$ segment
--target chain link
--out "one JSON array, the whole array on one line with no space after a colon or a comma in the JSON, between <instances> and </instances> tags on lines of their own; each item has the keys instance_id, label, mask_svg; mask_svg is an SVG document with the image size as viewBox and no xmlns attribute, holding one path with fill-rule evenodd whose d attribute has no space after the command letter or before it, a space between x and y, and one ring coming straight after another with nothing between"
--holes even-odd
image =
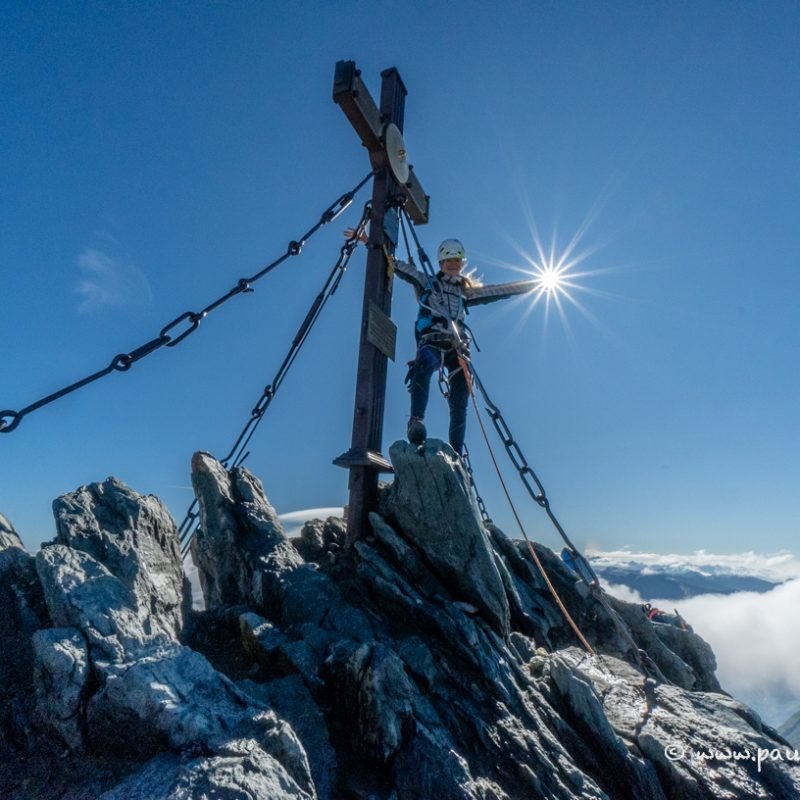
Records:
<instances>
[{"instance_id":1,"label":"chain link","mask_svg":"<svg viewBox=\"0 0 800 800\"><path fill-rule=\"evenodd\" d=\"M591 593L600 603L623 635L631 644L634 657L642 669L655 675L658 680L669 682L644 650L639 650L628 629L624 626L599 589L599 579L586 558L573 544L552 511L544 486L527 461L499 409L491 400L472 363L467 354L461 353L463 367L468 370L473 383L479 389L495 428L506 450L526 489L535 502L542 507L576 560L585 568L590 580L579 571L580 578L589 586ZM532 556L571 625L589 651L593 652L591 647L580 632L557 596L523 528L498 469L498 475L526 540ZM468 451L465 446L462 460L466 469L474 495L484 522L491 521L478 491ZM435 292L438 283L430 261L422 248L412 221L408 218L408 225L415 242L424 269ZM447 384L440 370L439 383L443 394L447 396Z\"/></svg>"},{"instance_id":2,"label":"chain link","mask_svg":"<svg viewBox=\"0 0 800 800\"><path fill-rule=\"evenodd\" d=\"M464 444L462 450L461 460L467 474L471 489L482 519L484 523L491 521L484 502L478 490L467 446ZM440 368L438 372L438 383L441 394L446 400L449 396L449 382L444 370Z\"/></svg>"},{"instance_id":3,"label":"chain link","mask_svg":"<svg viewBox=\"0 0 800 800\"><path fill-rule=\"evenodd\" d=\"M221 460L222 466L234 468L242 464L250 454L246 449L270 404L290 369L329 298L335 293L345 273L352 255L357 246L370 218L371 210L371 202L366 202L359 224L354 229L353 235L347 239L341 247L339 257L328 276L321 290L312 303L292 342L289 350L270 384L265 387L250 415L229 453ZM196 498L190 506L179 528L183 558L187 555L196 527L196 523L199 516L198 502Z\"/></svg>"},{"instance_id":4,"label":"chain link","mask_svg":"<svg viewBox=\"0 0 800 800\"><path fill-rule=\"evenodd\" d=\"M35 402L17 411L7 409L0 412L0 433L9 433L17 428L26 415L91 383L116 371L127 372L133 364L164 346L175 347L197 330L202 320L210 313L236 295L252 292L252 284L291 257L299 254L307 240L322 227L330 223L349 207L355 196L373 175L372 171L351 190L344 193L323 212L318 221L299 239L290 242L285 253L249 278L241 278L233 288L198 312L186 311L161 329L158 337L129 352L116 355L106 367Z\"/></svg>"},{"instance_id":5,"label":"chain link","mask_svg":"<svg viewBox=\"0 0 800 800\"><path fill-rule=\"evenodd\" d=\"M489 515L484 502L480 494L475 480L474 473L468 449L464 444L461 459L467 473L475 500L483 522L488 523L492 521Z\"/></svg>"},{"instance_id":6,"label":"chain link","mask_svg":"<svg viewBox=\"0 0 800 800\"><path fill-rule=\"evenodd\" d=\"M529 465L519 446L514 439L512 434L500 411L490 398L471 361L470 370L474 383L480 392L494 426L504 445L512 463L517 470L525 488L536 503L544 509L552 523L563 540L573 554L586 568L593 580L597 581L597 575L587 560L571 541L552 510L544 486L534 471Z\"/></svg>"}]
</instances>

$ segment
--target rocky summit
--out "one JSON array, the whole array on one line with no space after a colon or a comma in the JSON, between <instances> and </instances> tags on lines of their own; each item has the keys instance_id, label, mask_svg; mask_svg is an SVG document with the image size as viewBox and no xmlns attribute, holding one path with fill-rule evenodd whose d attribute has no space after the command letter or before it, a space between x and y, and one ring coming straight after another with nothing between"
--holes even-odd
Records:
<instances>
[{"instance_id":1,"label":"rocky summit","mask_svg":"<svg viewBox=\"0 0 800 800\"><path fill-rule=\"evenodd\" d=\"M158 498L141 496L113 477L55 500L56 536L34 556L26 552L10 520L0 518L0 798L18 800L313 800L439 800L800 798L800 756L752 710L723 693L715 677L711 648L692 631L647 621L640 608L585 586L546 546L533 546L553 586L594 652L584 650L525 546L480 519L459 461L448 444L429 439L421 449L399 441L390 448L395 480L382 489L370 536L347 549L343 519L311 520L296 539L287 539L260 481L243 467L228 471L207 453L196 453L191 476L202 514L190 549L203 591L204 611L193 611L175 524Z\"/></svg>"}]
</instances>

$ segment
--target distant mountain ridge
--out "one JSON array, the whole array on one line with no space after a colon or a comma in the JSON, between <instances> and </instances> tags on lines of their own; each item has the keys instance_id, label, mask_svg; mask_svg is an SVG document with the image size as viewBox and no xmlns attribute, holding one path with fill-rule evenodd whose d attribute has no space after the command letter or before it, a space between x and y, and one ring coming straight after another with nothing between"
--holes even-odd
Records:
<instances>
[{"instance_id":1,"label":"distant mountain ridge","mask_svg":"<svg viewBox=\"0 0 800 800\"><path fill-rule=\"evenodd\" d=\"M590 558L593 567L599 576L613 584L623 585L637 592L644 598L655 598L680 600L704 594L732 594L745 591L762 593L772 590L779 583L752 576L701 572L695 569L681 568L673 570L669 568L655 568L650 565L635 563L624 565L606 565L598 564Z\"/></svg>"}]
</instances>

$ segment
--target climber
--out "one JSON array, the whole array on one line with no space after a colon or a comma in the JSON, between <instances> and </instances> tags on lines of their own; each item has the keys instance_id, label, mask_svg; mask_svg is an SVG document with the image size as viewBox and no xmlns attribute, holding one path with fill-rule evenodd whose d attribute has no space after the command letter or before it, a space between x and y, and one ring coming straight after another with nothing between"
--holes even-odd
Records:
<instances>
[{"instance_id":1,"label":"climber","mask_svg":"<svg viewBox=\"0 0 800 800\"><path fill-rule=\"evenodd\" d=\"M464 441L469 390L463 366L469 359L470 332L464 321L470 307L504 299L540 288L540 283L534 280L484 286L470 274L463 272L467 261L464 247L459 240L446 239L438 247L439 271L433 284L425 273L404 261L395 260L395 275L412 285L419 303L419 310L415 326L417 349L415 359L410 363L406 379L411 396L411 406L407 434L410 442L419 445L425 441L427 434L424 421L429 395L430 381L434 372L446 368L448 375L448 401L450 414L449 441L454 450L461 456ZM347 229L344 236L353 236L353 229ZM368 237L363 233L361 240L366 243Z\"/></svg>"},{"instance_id":2,"label":"climber","mask_svg":"<svg viewBox=\"0 0 800 800\"><path fill-rule=\"evenodd\" d=\"M655 623L659 623L671 625L685 631L691 631L691 628L674 608L675 614L670 614L659 609L653 606L649 603L645 603L642 607L644 613L648 620Z\"/></svg>"}]
</instances>

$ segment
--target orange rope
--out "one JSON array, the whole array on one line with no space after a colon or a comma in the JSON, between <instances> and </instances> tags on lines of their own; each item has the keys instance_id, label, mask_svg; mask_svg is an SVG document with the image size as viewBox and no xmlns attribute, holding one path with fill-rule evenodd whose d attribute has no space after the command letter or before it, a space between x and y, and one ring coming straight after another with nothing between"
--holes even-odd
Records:
<instances>
[{"instance_id":1,"label":"orange rope","mask_svg":"<svg viewBox=\"0 0 800 800\"><path fill-rule=\"evenodd\" d=\"M465 376L470 395L472 399L478 421L492 461L504 492L519 527L527 544L530 553L538 569L562 613L581 643L588 652L594 656L595 652L578 627L567 610L553 585L531 543L512 500L496 459L481 416L473 386L471 373L463 356L459 355L458 359Z\"/></svg>"}]
</instances>

